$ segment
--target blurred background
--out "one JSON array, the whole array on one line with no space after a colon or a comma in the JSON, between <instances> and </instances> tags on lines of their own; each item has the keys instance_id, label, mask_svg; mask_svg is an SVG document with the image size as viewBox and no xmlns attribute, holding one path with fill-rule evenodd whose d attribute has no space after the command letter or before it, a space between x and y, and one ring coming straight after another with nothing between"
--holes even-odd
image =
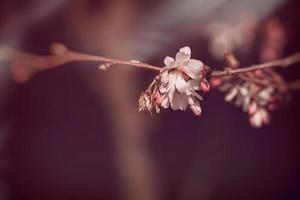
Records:
<instances>
[{"instance_id":1,"label":"blurred background","mask_svg":"<svg viewBox=\"0 0 300 200\"><path fill-rule=\"evenodd\" d=\"M71 63L55 69L39 73L25 84L14 83L9 73L9 63L0 62L0 200L94 200L98 199L115 200L210 200L231 199L300 200L300 105L300 92L292 94L292 99L272 114L272 123L259 129L251 129L245 112L224 101L224 94L214 90L204 95L202 118L197 118L190 112L176 112L164 109L158 116L138 112L138 97L151 81L154 76L153 72L127 67L116 67L106 72L99 71L96 63ZM30 53L47 55L50 43L60 42L77 51L116 58L141 60L162 67L165 55L174 56L180 47L188 45L192 50L192 57L198 59L211 66L224 66L223 54L226 50L234 52L243 66L267 61L283 57L300 50L300 1L296 0L158 0L26 0L0 0L0 45L13 47ZM289 81L300 79L300 68L296 66L278 71Z\"/></svg>"}]
</instances>

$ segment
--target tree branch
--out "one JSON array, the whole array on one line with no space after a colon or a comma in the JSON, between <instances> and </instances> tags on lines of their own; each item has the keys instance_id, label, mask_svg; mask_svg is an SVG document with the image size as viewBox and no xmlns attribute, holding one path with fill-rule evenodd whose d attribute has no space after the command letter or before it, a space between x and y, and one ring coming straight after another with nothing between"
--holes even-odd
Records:
<instances>
[{"instance_id":1,"label":"tree branch","mask_svg":"<svg viewBox=\"0 0 300 200\"><path fill-rule=\"evenodd\" d=\"M50 46L50 51L53 55L40 56L42 55L35 55L19 51L9 48L0 48L0 61L3 60L12 61L11 72L13 77L15 81L20 82L25 82L29 80L33 75L40 71L51 69L62 65L70 62L81 61L88 61L105 63L107 68L117 64L120 65L125 65L148 69L156 71L160 71L162 69L159 67L133 60L127 61L121 60L86 54L81 53L69 50L66 46L56 43Z\"/></svg>"},{"instance_id":2,"label":"tree branch","mask_svg":"<svg viewBox=\"0 0 300 200\"><path fill-rule=\"evenodd\" d=\"M26 82L37 72L57 67L70 62L81 61L86 61L99 62L104 63L99 68L104 70L116 64L121 65L125 65L152 70L158 72L163 68L134 60L127 61L92 55L77 52L70 50L65 46L61 44L56 43L51 46L50 51L52 55L43 56L39 55L35 55L11 49L12 48L0 48L0 60L12 60L13 62L11 69L12 74L14 79L18 82ZM217 78L218 77L231 76L248 72L270 68L281 67L286 67L296 63L300 61L300 51L283 59L268 62L261 64L252 65L248 67L243 68L231 69L226 69L223 71L213 71L210 73L210 77Z\"/></svg>"},{"instance_id":3,"label":"tree branch","mask_svg":"<svg viewBox=\"0 0 300 200\"><path fill-rule=\"evenodd\" d=\"M300 52L295 53L283 59L272 61L261 64L252 65L248 67L236 69L227 69L223 71L213 71L210 76L213 77L217 77L230 76L245 73L257 70L267 69L268 68L283 67L287 67L298 62L300 62Z\"/></svg>"}]
</instances>

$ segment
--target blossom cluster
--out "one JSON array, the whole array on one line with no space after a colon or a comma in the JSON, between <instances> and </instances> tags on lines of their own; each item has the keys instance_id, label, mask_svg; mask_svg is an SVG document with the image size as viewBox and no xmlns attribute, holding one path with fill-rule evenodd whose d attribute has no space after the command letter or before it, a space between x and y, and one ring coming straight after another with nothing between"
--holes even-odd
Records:
<instances>
[{"instance_id":1,"label":"blossom cluster","mask_svg":"<svg viewBox=\"0 0 300 200\"><path fill-rule=\"evenodd\" d=\"M196 116L200 116L202 112L200 102L204 98L197 92L208 92L211 86L217 88L221 91L227 93L225 97L225 102L234 102L237 107L241 107L248 115L251 126L258 128L270 122L270 111L276 109L277 105L284 97L287 91L285 81L273 70L269 69L252 71L234 76L224 76L217 78L211 78L209 83L206 79L210 68L206 66L200 61L195 59L191 59L191 49L188 47L182 47L174 58L167 56L164 60L165 67L163 67L147 89L140 97L139 102L139 110L152 112L154 109L158 114L162 108L170 108L174 110L179 110L184 111L189 107ZM239 63L232 54L227 54L225 58L230 69L238 68Z\"/></svg>"},{"instance_id":2,"label":"blossom cluster","mask_svg":"<svg viewBox=\"0 0 300 200\"><path fill-rule=\"evenodd\" d=\"M196 116L200 116L202 112L200 101L204 98L197 92L200 91L205 92L209 91L210 87L209 83L205 77L209 69L200 61L195 59L191 59L191 49L188 47L182 47L179 51L174 58L167 56L164 60L165 67L161 69L159 74L150 85L147 90L143 92L139 100L139 111L146 110L151 112L154 108L158 114L161 108L165 108L165 109L170 107L174 110L178 110L185 111L189 107L193 112Z\"/></svg>"},{"instance_id":3,"label":"blossom cluster","mask_svg":"<svg viewBox=\"0 0 300 200\"><path fill-rule=\"evenodd\" d=\"M248 113L250 125L254 127L258 128L265 124L269 124L270 120L270 112L277 108L278 104L284 97L284 88L277 86L279 85L271 82L274 81L274 71L267 70L265 71L258 70L258 71L245 73L246 74L235 77L224 77L219 79L215 79L211 81L213 87L218 87L220 91L226 92L225 101L230 102L234 102L237 107L241 107L244 112ZM255 81L258 80L263 80L266 82L260 81Z\"/></svg>"}]
</instances>

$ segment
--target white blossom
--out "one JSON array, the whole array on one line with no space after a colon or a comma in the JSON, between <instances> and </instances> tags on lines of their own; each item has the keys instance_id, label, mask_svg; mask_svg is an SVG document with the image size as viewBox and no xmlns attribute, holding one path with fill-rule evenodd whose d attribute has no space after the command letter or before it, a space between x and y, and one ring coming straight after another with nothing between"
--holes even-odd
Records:
<instances>
[{"instance_id":1,"label":"white blossom","mask_svg":"<svg viewBox=\"0 0 300 200\"><path fill-rule=\"evenodd\" d=\"M235 101L235 106L242 107L244 111L248 113L251 126L258 128L264 124L268 124L270 120L269 110L269 106L272 104L272 100L276 93L274 87L270 86L260 86L254 83L246 82L238 84L233 84L225 97L225 101L230 102Z\"/></svg>"},{"instance_id":2,"label":"white blossom","mask_svg":"<svg viewBox=\"0 0 300 200\"><path fill-rule=\"evenodd\" d=\"M268 112L265 108L257 106L257 104L256 103L252 103L249 107L249 118L250 124L254 127L258 128L262 126L264 124L269 124L270 120L270 117Z\"/></svg>"},{"instance_id":3,"label":"white blossom","mask_svg":"<svg viewBox=\"0 0 300 200\"><path fill-rule=\"evenodd\" d=\"M188 47L182 47L179 51L174 58L167 56L164 60L165 67L161 71L159 75L159 80L151 93L156 97L152 100L156 102L154 104L161 106L163 108L167 108L171 107L171 109L184 111L188 107L192 110L195 115L200 116L201 114L200 100L203 98L196 92L201 90L202 91L207 92L210 86L208 82L205 78L206 70L202 62L195 59L191 59L191 49Z\"/></svg>"},{"instance_id":4,"label":"white blossom","mask_svg":"<svg viewBox=\"0 0 300 200\"><path fill-rule=\"evenodd\" d=\"M199 100L202 100L202 98L196 91L202 90L208 92L209 86L208 82L204 79L205 71L203 63L199 60L191 59L191 51L189 47L182 47L176 55L175 59L170 57L166 57L164 61L165 67L161 71L161 83L159 89L159 91L162 97L161 107L166 108L170 107L174 110L180 110L184 111L189 106L196 116L201 116L201 109Z\"/></svg>"},{"instance_id":5,"label":"white blossom","mask_svg":"<svg viewBox=\"0 0 300 200\"><path fill-rule=\"evenodd\" d=\"M234 100L235 98L235 105L239 107L242 107L244 111L247 111L248 107L250 102L251 96L250 86L249 83L245 83L241 85L236 85L232 88L231 89L225 97L225 101L230 102Z\"/></svg>"}]
</instances>

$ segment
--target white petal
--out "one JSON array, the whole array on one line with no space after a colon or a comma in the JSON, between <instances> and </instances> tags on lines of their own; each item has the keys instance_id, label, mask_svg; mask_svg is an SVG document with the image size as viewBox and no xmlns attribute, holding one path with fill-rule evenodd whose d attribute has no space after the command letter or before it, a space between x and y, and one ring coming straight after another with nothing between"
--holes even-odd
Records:
<instances>
[{"instance_id":1,"label":"white petal","mask_svg":"<svg viewBox=\"0 0 300 200\"><path fill-rule=\"evenodd\" d=\"M262 118L263 123L265 124L269 124L270 120L270 117L268 112L264 109L260 109L260 113Z\"/></svg>"},{"instance_id":2,"label":"white petal","mask_svg":"<svg viewBox=\"0 0 300 200\"><path fill-rule=\"evenodd\" d=\"M197 104L190 106L190 108L196 116L200 116L202 114L202 110L200 106L201 105L195 105Z\"/></svg>"},{"instance_id":3,"label":"white petal","mask_svg":"<svg viewBox=\"0 0 300 200\"><path fill-rule=\"evenodd\" d=\"M171 57L167 56L166 58L165 56L164 63L166 67L167 65L167 67L171 65L175 60Z\"/></svg>"},{"instance_id":4,"label":"white petal","mask_svg":"<svg viewBox=\"0 0 300 200\"><path fill-rule=\"evenodd\" d=\"M176 64L178 65L182 65L186 62L191 58L191 55L189 54L187 54L183 52L179 52L176 54L175 61L176 59Z\"/></svg>"},{"instance_id":5,"label":"white petal","mask_svg":"<svg viewBox=\"0 0 300 200\"><path fill-rule=\"evenodd\" d=\"M194 100L196 99L191 96L189 96L188 101L189 105L191 105L195 104L196 101Z\"/></svg>"},{"instance_id":6,"label":"white petal","mask_svg":"<svg viewBox=\"0 0 300 200\"><path fill-rule=\"evenodd\" d=\"M235 105L238 107L242 106L244 102L244 96L242 96L239 92L236 97Z\"/></svg>"},{"instance_id":7,"label":"white petal","mask_svg":"<svg viewBox=\"0 0 300 200\"><path fill-rule=\"evenodd\" d=\"M192 59L190 60L189 60L188 64L184 66L184 71L187 75L193 79L194 79L198 80L202 78L201 75L202 75L201 72L203 69L203 63L201 61L193 59Z\"/></svg>"},{"instance_id":8,"label":"white petal","mask_svg":"<svg viewBox=\"0 0 300 200\"><path fill-rule=\"evenodd\" d=\"M190 84L184 80L182 76L178 76L175 84L176 85L176 89L181 93L188 93L190 88L191 88Z\"/></svg>"},{"instance_id":9,"label":"white petal","mask_svg":"<svg viewBox=\"0 0 300 200\"><path fill-rule=\"evenodd\" d=\"M164 72L160 74L161 78L161 82L164 83L168 83L168 74L169 76L168 71L164 71Z\"/></svg>"},{"instance_id":10,"label":"white petal","mask_svg":"<svg viewBox=\"0 0 300 200\"><path fill-rule=\"evenodd\" d=\"M268 90L261 90L263 91L259 92L258 96L263 99L269 99L270 95L271 95Z\"/></svg>"},{"instance_id":11,"label":"white petal","mask_svg":"<svg viewBox=\"0 0 300 200\"><path fill-rule=\"evenodd\" d=\"M256 103L251 103L250 105L249 103L248 112L250 115L255 113L256 112L258 108Z\"/></svg>"},{"instance_id":12,"label":"white petal","mask_svg":"<svg viewBox=\"0 0 300 200\"><path fill-rule=\"evenodd\" d=\"M244 96L248 95L249 93L249 91L247 87L240 87L240 89L239 89L241 94Z\"/></svg>"},{"instance_id":13,"label":"white petal","mask_svg":"<svg viewBox=\"0 0 300 200\"><path fill-rule=\"evenodd\" d=\"M267 88L266 88L259 92L258 95L260 105L266 105L269 101L271 97L272 93L274 89L275 88L269 87Z\"/></svg>"},{"instance_id":14,"label":"white petal","mask_svg":"<svg viewBox=\"0 0 300 200\"><path fill-rule=\"evenodd\" d=\"M172 85L176 85L175 84L178 74L176 73L169 73L168 79L168 83Z\"/></svg>"},{"instance_id":15,"label":"white petal","mask_svg":"<svg viewBox=\"0 0 300 200\"><path fill-rule=\"evenodd\" d=\"M225 96L225 101L229 102L233 100L234 96L235 98L238 92L238 87L237 86L233 88L232 88L229 93Z\"/></svg>"},{"instance_id":16,"label":"white petal","mask_svg":"<svg viewBox=\"0 0 300 200\"><path fill-rule=\"evenodd\" d=\"M174 110L178 110L178 109L183 111L187 108L188 104L188 97L186 95L182 94L178 93L180 92L175 92L173 98L171 102L171 108Z\"/></svg>"},{"instance_id":17,"label":"white petal","mask_svg":"<svg viewBox=\"0 0 300 200\"><path fill-rule=\"evenodd\" d=\"M245 96L244 98L243 107L243 111L247 112L246 111L249 109L249 106L251 98L250 96Z\"/></svg>"},{"instance_id":18,"label":"white petal","mask_svg":"<svg viewBox=\"0 0 300 200\"><path fill-rule=\"evenodd\" d=\"M168 96L170 102L171 100L172 102L174 94L176 91L175 86L173 86L173 88L172 86L168 92Z\"/></svg>"},{"instance_id":19,"label":"white petal","mask_svg":"<svg viewBox=\"0 0 300 200\"><path fill-rule=\"evenodd\" d=\"M167 87L166 87L162 85L161 84L159 91L159 92L163 94L167 91Z\"/></svg>"},{"instance_id":20,"label":"white petal","mask_svg":"<svg viewBox=\"0 0 300 200\"><path fill-rule=\"evenodd\" d=\"M189 83L194 90L199 90L200 88L200 82L197 80L192 79L192 80L189 81Z\"/></svg>"},{"instance_id":21,"label":"white petal","mask_svg":"<svg viewBox=\"0 0 300 200\"><path fill-rule=\"evenodd\" d=\"M168 77L168 81L167 92L173 87L175 87L176 80L177 78L177 74L173 73L169 73Z\"/></svg>"},{"instance_id":22,"label":"white petal","mask_svg":"<svg viewBox=\"0 0 300 200\"><path fill-rule=\"evenodd\" d=\"M262 121L263 123L262 117L260 112L256 112L254 115L250 116L250 123L253 127L258 128L262 126Z\"/></svg>"},{"instance_id":23,"label":"white petal","mask_svg":"<svg viewBox=\"0 0 300 200\"><path fill-rule=\"evenodd\" d=\"M145 104L147 108L151 106L151 102L149 98L146 98L145 100Z\"/></svg>"},{"instance_id":24,"label":"white petal","mask_svg":"<svg viewBox=\"0 0 300 200\"><path fill-rule=\"evenodd\" d=\"M182 48L180 48L179 52L182 52L186 54L191 55L191 51L190 47L186 46Z\"/></svg>"},{"instance_id":25,"label":"white petal","mask_svg":"<svg viewBox=\"0 0 300 200\"><path fill-rule=\"evenodd\" d=\"M196 116L200 116L202 112L201 105L200 107L200 102L196 99L194 97L190 96L188 101L190 106L190 108L192 111Z\"/></svg>"},{"instance_id":26,"label":"white petal","mask_svg":"<svg viewBox=\"0 0 300 200\"><path fill-rule=\"evenodd\" d=\"M161 107L166 108L168 108L170 103L169 100L168 96L166 95L161 98L163 98L161 103Z\"/></svg>"},{"instance_id":27,"label":"white petal","mask_svg":"<svg viewBox=\"0 0 300 200\"><path fill-rule=\"evenodd\" d=\"M161 93L165 93L167 90L168 85L169 81L169 75L168 71L165 71L160 74L161 78L160 77L161 84L159 90Z\"/></svg>"}]
</instances>

